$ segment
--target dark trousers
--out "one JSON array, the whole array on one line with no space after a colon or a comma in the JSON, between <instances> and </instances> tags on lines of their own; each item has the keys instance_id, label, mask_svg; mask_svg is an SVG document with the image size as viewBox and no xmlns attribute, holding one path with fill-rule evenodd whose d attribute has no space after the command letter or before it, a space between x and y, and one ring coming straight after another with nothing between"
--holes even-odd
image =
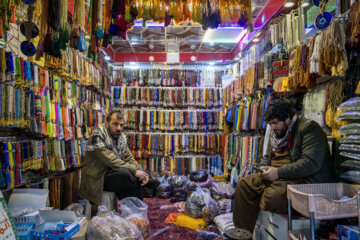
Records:
<instances>
[{"instance_id":1,"label":"dark trousers","mask_svg":"<svg viewBox=\"0 0 360 240\"><path fill-rule=\"evenodd\" d=\"M119 200L128 197L136 197L143 200L143 190L137 178L131 174L129 170L122 168L117 168L119 169L113 170L105 175L104 184L103 190L109 192L114 192ZM91 218L98 213L98 205L92 203L91 214Z\"/></svg>"},{"instance_id":2,"label":"dark trousers","mask_svg":"<svg viewBox=\"0 0 360 240\"><path fill-rule=\"evenodd\" d=\"M282 181L282 180L271 182L263 180L258 174L252 174L242 178L241 178L237 184L234 201L233 210L233 216L234 224L236 227L245 229L251 232L253 232L255 226L259 211L261 209L275 213L282 214L287 213L287 185L299 183L299 181Z\"/></svg>"},{"instance_id":3,"label":"dark trousers","mask_svg":"<svg viewBox=\"0 0 360 240\"><path fill-rule=\"evenodd\" d=\"M131 173L128 169L120 168L113 171L112 171L105 175L104 184L104 191L113 192L115 192L116 196L120 200L127 197L136 197L142 200L143 200L143 191L137 178L133 175Z\"/></svg>"}]
</instances>

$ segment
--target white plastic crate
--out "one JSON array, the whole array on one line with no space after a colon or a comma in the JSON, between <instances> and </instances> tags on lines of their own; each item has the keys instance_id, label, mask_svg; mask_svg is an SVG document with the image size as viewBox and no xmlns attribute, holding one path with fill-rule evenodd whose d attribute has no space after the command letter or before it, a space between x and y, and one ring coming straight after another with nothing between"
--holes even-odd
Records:
<instances>
[{"instance_id":1,"label":"white plastic crate","mask_svg":"<svg viewBox=\"0 0 360 240\"><path fill-rule=\"evenodd\" d=\"M320 220L342 218L357 217L358 213L357 194L360 190L360 185L356 185L337 183L328 183L324 184L311 184L289 185L287 187L287 198L291 200L291 206L297 211L310 219L310 213L314 212L315 219ZM339 199L344 196L348 197L349 199L339 201Z\"/></svg>"}]
</instances>

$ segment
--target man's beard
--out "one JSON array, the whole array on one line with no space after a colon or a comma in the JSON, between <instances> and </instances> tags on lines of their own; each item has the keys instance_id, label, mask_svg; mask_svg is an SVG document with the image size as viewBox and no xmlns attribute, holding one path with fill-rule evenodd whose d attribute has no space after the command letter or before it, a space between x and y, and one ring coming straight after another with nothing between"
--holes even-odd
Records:
<instances>
[{"instance_id":1,"label":"man's beard","mask_svg":"<svg viewBox=\"0 0 360 240\"><path fill-rule=\"evenodd\" d=\"M107 128L109 133L110 133L110 136L114 139L118 138L120 136L121 132L122 131L118 131L112 132L110 128L109 127Z\"/></svg>"},{"instance_id":2,"label":"man's beard","mask_svg":"<svg viewBox=\"0 0 360 240\"><path fill-rule=\"evenodd\" d=\"M121 133L122 132L114 132L116 133L111 133L112 138L114 138L114 139L119 137Z\"/></svg>"},{"instance_id":3,"label":"man's beard","mask_svg":"<svg viewBox=\"0 0 360 240\"><path fill-rule=\"evenodd\" d=\"M276 137L276 138L280 139L284 137L285 136L289 126L287 125L288 126L284 126L283 130L282 128L280 132L274 132Z\"/></svg>"}]
</instances>

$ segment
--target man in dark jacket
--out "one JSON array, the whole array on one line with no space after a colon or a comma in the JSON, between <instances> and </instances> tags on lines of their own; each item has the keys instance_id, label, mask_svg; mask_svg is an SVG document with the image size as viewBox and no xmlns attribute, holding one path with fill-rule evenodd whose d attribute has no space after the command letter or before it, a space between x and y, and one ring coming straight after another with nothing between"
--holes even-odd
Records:
<instances>
[{"instance_id":1,"label":"man in dark jacket","mask_svg":"<svg viewBox=\"0 0 360 240\"><path fill-rule=\"evenodd\" d=\"M97 128L87 142L84 166L82 169L80 192L81 197L88 199L94 205L99 205L101 202L103 190L111 192L115 192L119 200L128 197L136 197L143 200L143 193L142 186L148 183L149 179L148 175L137 162L132 155L128 147L125 135L122 132L124 125L124 118L120 111L113 111L107 115L105 126L101 126Z\"/></svg>"},{"instance_id":2,"label":"man in dark jacket","mask_svg":"<svg viewBox=\"0 0 360 240\"><path fill-rule=\"evenodd\" d=\"M261 209L276 213L285 214L287 211L287 185L289 184L334 182L335 176L332 162L331 162L327 137L322 128L315 122L298 116L290 104L282 100L272 100L265 113L265 120L270 125L271 129L267 151L260 164L261 168L260 173L252 174L240 179L237 185L235 193L233 217L235 226L252 232L255 226L259 210Z\"/></svg>"}]
</instances>

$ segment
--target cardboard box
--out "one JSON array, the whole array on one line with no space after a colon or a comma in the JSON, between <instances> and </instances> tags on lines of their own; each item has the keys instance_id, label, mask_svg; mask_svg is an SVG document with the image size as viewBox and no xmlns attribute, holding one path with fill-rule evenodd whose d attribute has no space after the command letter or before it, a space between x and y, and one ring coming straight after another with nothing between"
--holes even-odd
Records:
<instances>
[{"instance_id":1,"label":"cardboard box","mask_svg":"<svg viewBox=\"0 0 360 240\"><path fill-rule=\"evenodd\" d=\"M80 228L79 232L74 235L71 239L72 240L86 240L86 233L88 224L87 220L85 224L85 225Z\"/></svg>"},{"instance_id":2,"label":"cardboard box","mask_svg":"<svg viewBox=\"0 0 360 240\"><path fill-rule=\"evenodd\" d=\"M77 218L73 211L49 210L39 210L39 213L42 224L35 228L33 234L33 239L38 240L46 240L69 239L79 231L79 226ZM63 222L66 227L64 233L60 234L56 234L46 233L47 230L54 230L58 222Z\"/></svg>"},{"instance_id":3,"label":"cardboard box","mask_svg":"<svg viewBox=\"0 0 360 240\"><path fill-rule=\"evenodd\" d=\"M12 218L9 210L8 205L5 200L1 191L0 192L0 228L1 230L0 235L0 239L7 239L18 240L20 239L17 233L14 222Z\"/></svg>"},{"instance_id":4,"label":"cardboard box","mask_svg":"<svg viewBox=\"0 0 360 240\"><path fill-rule=\"evenodd\" d=\"M356 240L360 239L360 234L359 227L357 226L350 226L338 225L337 228L338 236L338 240Z\"/></svg>"},{"instance_id":5,"label":"cardboard box","mask_svg":"<svg viewBox=\"0 0 360 240\"><path fill-rule=\"evenodd\" d=\"M43 209L46 207L49 191L46 189L13 189L12 193L9 200L9 208L12 216L13 216L15 224L21 224L32 223L38 225L40 224L40 219L38 210Z\"/></svg>"}]
</instances>

